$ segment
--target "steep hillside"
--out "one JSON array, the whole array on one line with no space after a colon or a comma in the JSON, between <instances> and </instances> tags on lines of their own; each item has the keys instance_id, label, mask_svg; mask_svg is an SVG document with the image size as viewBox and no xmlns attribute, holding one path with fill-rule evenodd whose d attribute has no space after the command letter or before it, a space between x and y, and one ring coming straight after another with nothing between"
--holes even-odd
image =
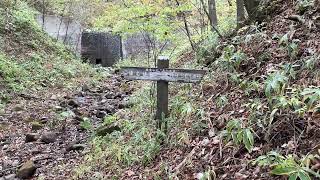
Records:
<instances>
[{"instance_id":1,"label":"steep hillside","mask_svg":"<svg viewBox=\"0 0 320 180\"><path fill-rule=\"evenodd\" d=\"M282 176L293 178L297 176L301 179L310 178L315 179L319 178L318 170L319 164L319 143L320 85L320 53L319 8L311 1L274 1L270 5L273 11L263 24L246 26L238 31L236 35L222 42L215 42L211 44L219 44L208 51L202 62L206 62L211 73L203 86L204 95L209 99L202 103L209 115L209 136L202 136L195 138L196 151L192 153L190 146L191 157L186 156L190 162L191 168L185 164L187 172L192 172L194 177L215 177L219 179L276 179Z\"/></svg>"},{"instance_id":2,"label":"steep hillside","mask_svg":"<svg viewBox=\"0 0 320 180\"><path fill-rule=\"evenodd\" d=\"M27 6L27 4L21 1L16 1L16 3L9 1L2 1L0 8L0 38L1 42L0 59L1 96L21 92L26 90L31 91L37 90L35 91L56 87L66 87L74 83L79 83L91 75L94 75L94 71L89 66L82 63L74 54L67 50L65 46L51 38L45 33L44 33L35 20L35 16L37 12Z\"/></svg>"}]
</instances>

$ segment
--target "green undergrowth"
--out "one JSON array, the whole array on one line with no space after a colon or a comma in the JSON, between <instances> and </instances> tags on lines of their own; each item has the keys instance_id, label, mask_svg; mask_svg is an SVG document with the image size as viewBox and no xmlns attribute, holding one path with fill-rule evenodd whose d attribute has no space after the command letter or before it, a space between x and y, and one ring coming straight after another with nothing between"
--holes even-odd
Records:
<instances>
[{"instance_id":1,"label":"green undergrowth","mask_svg":"<svg viewBox=\"0 0 320 180\"><path fill-rule=\"evenodd\" d=\"M130 104L134 104L131 108L125 109L120 111L113 116L106 117L104 124L111 125L116 124L121 127L121 132L114 132L103 137L93 135L91 143L92 145L91 152L86 156L84 161L75 171L74 179L89 177L102 178L119 178L124 175L126 169L135 166L145 166L153 162L163 147L169 148L180 147L186 146L190 142L190 138L194 133L201 132L207 125L200 119L204 117L204 111L197 102L195 96L200 95L193 92L191 85L170 85L170 116L162 121L167 122L168 128L168 135L157 129L157 122L154 118L155 108L155 86L151 83L143 83L142 87L130 97ZM165 162L163 162L162 170L159 175L170 176L166 170ZM144 177L151 176L156 178L157 174L149 174L145 171ZM106 172L112 172L111 175ZM193 96L189 96L192 92Z\"/></svg>"},{"instance_id":2,"label":"green undergrowth","mask_svg":"<svg viewBox=\"0 0 320 180\"><path fill-rule=\"evenodd\" d=\"M317 46L307 46L311 53L307 54L301 53L305 41L313 40L313 36L318 36L317 30L303 36L290 37L291 32L302 31L300 27L292 27L286 32L279 32L270 34L271 24L267 24L265 28L258 25L251 25L239 30L237 35L233 37L228 43L218 42L215 38L209 39L210 43L205 42L204 47L210 47L199 53L199 61L208 66L210 71L204 81L204 86L212 88L210 93L215 94L213 99L214 103L212 111L224 112L213 118L219 123L226 115L228 116L220 134L226 144L231 143L238 150L244 147L250 156L256 147L260 148L267 145L269 153L252 156L255 165L269 167L271 175L285 176L291 179L304 179L319 178L319 169L315 167L319 152L305 152L305 149L313 149L319 139L308 133L312 131L318 132L313 123L317 124L320 111L320 91L319 87L320 75L320 56L317 52ZM277 59L278 54L282 54L281 60ZM303 1L297 1L297 6ZM289 147L291 142L294 147ZM272 48L267 44L273 44Z\"/></svg>"},{"instance_id":3,"label":"green undergrowth","mask_svg":"<svg viewBox=\"0 0 320 180\"><path fill-rule=\"evenodd\" d=\"M1 14L0 19L0 39L4 44L1 43L0 56L0 79L2 87L0 89L2 98L8 94L19 93L25 91L37 91L52 88L67 88L84 82L89 79L93 80L99 78L99 76L92 67L81 62L80 58L68 50L63 44L48 36L37 23L35 19L37 12L32 9L24 2L19 0L14 4L6 1L1 4L0 10Z\"/></svg>"}]
</instances>

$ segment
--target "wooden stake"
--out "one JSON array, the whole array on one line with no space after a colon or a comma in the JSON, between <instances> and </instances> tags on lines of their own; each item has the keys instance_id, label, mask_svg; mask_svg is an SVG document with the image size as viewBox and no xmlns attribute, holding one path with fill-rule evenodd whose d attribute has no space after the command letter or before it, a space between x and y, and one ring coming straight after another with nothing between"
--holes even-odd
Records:
<instances>
[{"instance_id":1,"label":"wooden stake","mask_svg":"<svg viewBox=\"0 0 320 180\"><path fill-rule=\"evenodd\" d=\"M158 126L158 128L161 128L163 122L162 121L163 119L168 117L169 112L168 111L168 83L169 82L160 80L161 81L157 81L157 107L156 118ZM164 69L169 68L169 61L168 57L164 57L162 56L158 58L158 69ZM166 133L167 129L167 122L165 122L165 128L164 130Z\"/></svg>"}]
</instances>

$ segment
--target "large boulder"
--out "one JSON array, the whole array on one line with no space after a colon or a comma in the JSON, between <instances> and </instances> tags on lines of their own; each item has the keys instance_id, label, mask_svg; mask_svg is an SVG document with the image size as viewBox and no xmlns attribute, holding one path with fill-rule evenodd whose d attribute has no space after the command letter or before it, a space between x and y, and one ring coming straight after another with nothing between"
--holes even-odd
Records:
<instances>
[{"instance_id":1,"label":"large boulder","mask_svg":"<svg viewBox=\"0 0 320 180\"><path fill-rule=\"evenodd\" d=\"M120 127L116 125L104 125L100 126L98 129L97 127L96 134L98 136L106 136L107 134L111 134L113 132L117 131L121 131Z\"/></svg>"},{"instance_id":2,"label":"large boulder","mask_svg":"<svg viewBox=\"0 0 320 180\"><path fill-rule=\"evenodd\" d=\"M41 136L40 141L45 143L47 144L52 143L56 141L57 137L58 136L56 132L46 132Z\"/></svg>"},{"instance_id":3,"label":"large boulder","mask_svg":"<svg viewBox=\"0 0 320 180\"><path fill-rule=\"evenodd\" d=\"M31 160L30 160L25 163L23 165L17 172L17 177L21 178L22 179L26 179L31 178L34 174L36 170L36 167L33 161Z\"/></svg>"}]
</instances>

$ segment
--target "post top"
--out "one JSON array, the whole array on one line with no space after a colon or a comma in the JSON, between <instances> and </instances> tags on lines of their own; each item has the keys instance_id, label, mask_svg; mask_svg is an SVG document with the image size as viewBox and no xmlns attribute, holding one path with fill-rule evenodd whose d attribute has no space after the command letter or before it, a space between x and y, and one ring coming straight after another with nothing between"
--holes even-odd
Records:
<instances>
[{"instance_id":1,"label":"post top","mask_svg":"<svg viewBox=\"0 0 320 180\"><path fill-rule=\"evenodd\" d=\"M169 57L167 56L160 56L159 55L158 60L163 61L169 61Z\"/></svg>"}]
</instances>

